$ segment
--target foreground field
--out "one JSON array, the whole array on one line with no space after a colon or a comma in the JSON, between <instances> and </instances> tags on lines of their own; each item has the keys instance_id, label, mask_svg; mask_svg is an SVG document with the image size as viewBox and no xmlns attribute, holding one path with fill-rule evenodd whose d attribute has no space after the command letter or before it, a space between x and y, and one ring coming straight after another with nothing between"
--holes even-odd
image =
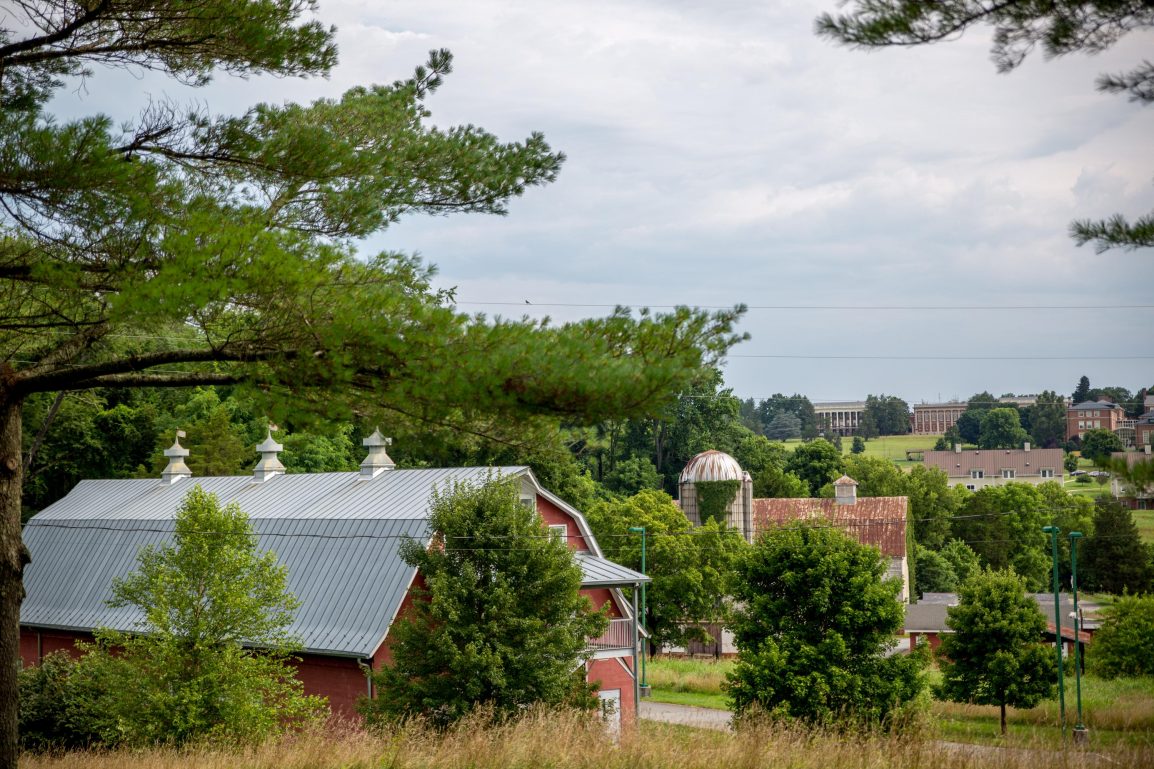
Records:
<instances>
[{"instance_id":1,"label":"foreground field","mask_svg":"<svg viewBox=\"0 0 1154 769\"><path fill-rule=\"evenodd\" d=\"M1041 760L1050 769L1096 766L1154 766L1154 748L1126 747L1088 753L1076 750L1048 751L961 748L921 737L863 737L818 733L767 725L731 734L643 722L637 731L626 729L616 744L594 718L570 714L536 714L497 729L473 723L444 734L413 728L379 735L352 728L322 731L288 738L251 749L150 750L24 757L20 765L25 769L378 769L503 769L510 767L573 769L786 769L995 769L1035 769Z\"/></svg>"},{"instance_id":2,"label":"foreground field","mask_svg":"<svg viewBox=\"0 0 1154 769\"><path fill-rule=\"evenodd\" d=\"M1009 734L1004 740L999 733L999 713L997 708L935 701L931 703L927 717L926 734L939 739L1021 747L1043 745L1057 749L1061 744L1059 703L1054 699L1027 710L1011 709L1008 713ZM1154 678L1108 680L1086 675L1082 680L1084 721L1091 728L1094 747L1110 745L1136 745L1154 749ZM656 658L649 663L648 671L655 701L726 709L723 685L725 675L732 667L733 662L696 659ZM1067 724L1072 726L1076 721L1075 680L1069 675L1066 687Z\"/></svg>"}]
</instances>

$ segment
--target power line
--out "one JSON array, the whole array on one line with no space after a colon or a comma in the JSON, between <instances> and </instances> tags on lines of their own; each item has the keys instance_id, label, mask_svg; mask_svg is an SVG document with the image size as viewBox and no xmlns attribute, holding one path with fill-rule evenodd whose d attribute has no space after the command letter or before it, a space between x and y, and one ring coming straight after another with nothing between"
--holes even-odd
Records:
<instances>
[{"instance_id":1,"label":"power line","mask_svg":"<svg viewBox=\"0 0 1154 769\"><path fill-rule=\"evenodd\" d=\"M1148 304L1121 305L1117 304L1103 305L801 305L782 304L778 305L744 305L749 310L769 310L792 311L798 310L845 311L927 311L935 312L952 311L1024 311L1131 310L1154 309L1154 305ZM597 303L507 301L474 301L457 299L453 303L459 305L488 306L515 306L523 308L549 307L614 309L620 307L641 306L658 309L674 309L687 306L705 310L731 310L735 305L651 304L639 303L619 304Z\"/></svg>"},{"instance_id":2,"label":"power line","mask_svg":"<svg viewBox=\"0 0 1154 769\"><path fill-rule=\"evenodd\" d=\"M886 360L909 361L997 361L1010 362L1033 361L1101 361L1124 360L1154 360L1154 355L1136 355L1132 354L1111 356L987 356L873 355L821 355L799 354L746 354L728 353L726 358L775 359L806 360Z\"/></svg>"}]
</instances>

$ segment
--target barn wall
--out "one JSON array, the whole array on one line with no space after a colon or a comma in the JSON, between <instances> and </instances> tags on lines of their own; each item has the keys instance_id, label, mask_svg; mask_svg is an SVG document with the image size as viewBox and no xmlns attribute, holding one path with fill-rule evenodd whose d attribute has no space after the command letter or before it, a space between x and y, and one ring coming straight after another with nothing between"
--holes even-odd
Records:
<instances>
[{"instance_id":1,"label":"barn wall","mask_svg":"<svg viewBox=\"0 0 1154 769\"><path fill-rule=\"evenodd\" d=\"M305 694L325 696L334 715L350 718L357 718L356 702L368 693L367 675L355 659L303 654L295 665L298 679L302 682Z\"/></svg>"},{"instance_id":2,"label":"barn wall","mask_svg":"<svg viewBox=\"0 0 1154 769\"><path fill-rule=\"evenodd\" d=\"M36 666L43 657L58 651L67 651L72 657L79 657L80 653L76 646L77 641L91 642L94 638L90 633L76 632L50 629L40 630L32 628L20 627L20 644L21 660L24 667Z\"/></svg>"},{"instance_id":3,"label":"barn wall","mask_svg":"<svg viewBox=\"0 0 1154 769\"><path fill-rule=\"evenodd\" d=\"M587 665L587 680L598 684L600 690L620 689L621 695L622 725L636 723L636 705L634 697L634 688L633 677L626 667L631 668L632 660L625 658L613 658L591 660Z\"/></svg>"}]
</instances>

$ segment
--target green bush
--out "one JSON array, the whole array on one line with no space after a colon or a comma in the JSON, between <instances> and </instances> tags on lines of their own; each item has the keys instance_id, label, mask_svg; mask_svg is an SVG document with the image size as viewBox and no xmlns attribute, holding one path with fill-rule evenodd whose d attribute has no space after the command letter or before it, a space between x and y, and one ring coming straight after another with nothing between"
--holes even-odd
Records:
<instances>
[{"instance_id":1,"label":"green bush","mask_svg":"<svg viewBox=\"0 0 1154 769\"><path fill-rule=\"evenodd\" d=\"M1137 597L1128 595L1121 598L1103 610L1103 621L1092 642L1087 646L1086 659L1090 671L1106 679L1124 676L1131 677L1135 676L1154 675L1154 596Z\"/></svg>"},{"instance_id":2,"label":"green bush","mask_svg":"<svg viewBox=\"0 0 1154 769\"><path fill-rule=\"evenodd\" d=\"M65 652L61 651L46 656L38 665L21 670L19 674L19 731L22 749L36 752L54 749L81 749L102 742L101 733L107 726L107 719L98 703L102 688L94 670L76 661Z\"/></svg>"}]
</instances>

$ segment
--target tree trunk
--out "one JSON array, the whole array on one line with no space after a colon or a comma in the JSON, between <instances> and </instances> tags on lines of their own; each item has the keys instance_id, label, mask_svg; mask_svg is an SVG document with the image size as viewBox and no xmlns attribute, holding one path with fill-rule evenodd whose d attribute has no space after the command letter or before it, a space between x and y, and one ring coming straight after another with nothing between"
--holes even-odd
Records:
<instances>
[{"instance_id":1,"label":"tree trunk","mask_svg":"<svg viewBox=\"0 0 1154 769\"><path fill-rule=\"evenodd\" d=\"M24 596L23 571L30 558L21 536L22 468L21 402L7 395L0 385L0 769L16 769L19 753L17 728L18 696L17 674L20 666L19 629L20 606Z\"/></svg>"},{"instance_id":2,"label":"tree trunk","mask_svg":"<svg viewBox=\"0 0 1154 769\"><path fill-rule=\"evenodd\" d=\"M1001 735L1004 737L1007 733L1006 709L1006 705L1004 702L1000 704L1000 723Z\"/></svg>"}]
</instances>

